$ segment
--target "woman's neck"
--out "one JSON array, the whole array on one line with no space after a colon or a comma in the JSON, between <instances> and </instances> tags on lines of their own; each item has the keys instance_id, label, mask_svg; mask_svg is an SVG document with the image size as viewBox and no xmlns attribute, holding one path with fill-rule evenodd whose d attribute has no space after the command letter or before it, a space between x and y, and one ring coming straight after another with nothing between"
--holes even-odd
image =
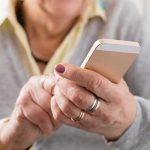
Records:
<instances>
[{"instance_id":1,"label":"woman's neck","mask_svg":"<svg viewBox=\"0 0 150 150\"><path fill-rule=\"evenodd\" d=\"M87 7L90 0L78 0L78 2L73 0L61 0L63 1L57 0L34 0L36 1L30 0L25 0L23 3L24 28L25 28L28 38L32 53L34 57L44 61L49 61L52 56L72 27L75 23L82 12ZM41 63L38 63L39 67L40 67L41 71L43 71L46 65Z\"/></svg>"},{"instance_id":2,"label":"woman's neck","mask_svg":"<svg viewBox=\"0 0 150 150\"><path fill-rule=\"evenodd\" d=\"M40 7L40 4L37 3L36 5L34 2L34 7L30 7L32 2L27 0L28 1L24 1L23 7L24 13L25 27L26 33L27 31L28 38L33 55L38 58L43 60L48 61L51 57L55 51L67 34L72 27L73 25L76 20L76 18L69 19L61 17L60 19L57 13L57 16L53 15L55 14L50 14L50 12L45 12L47 11L43 9L45 8Z\"/></svg>"}]
</instances>

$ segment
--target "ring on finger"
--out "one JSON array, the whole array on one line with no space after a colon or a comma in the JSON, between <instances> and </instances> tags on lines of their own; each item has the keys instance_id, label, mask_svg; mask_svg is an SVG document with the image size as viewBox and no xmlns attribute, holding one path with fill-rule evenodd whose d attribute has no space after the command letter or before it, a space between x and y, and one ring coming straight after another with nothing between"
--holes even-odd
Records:
<instances>
[{"instance_id":1,"label":"ring on finger","mask_svg":"<svg viewBox=\"0 0 150 150\"><path fill-rule=\"evenodd\" d=\"M42 76L40 80L40 84L43 89L44 89L44 84L47 78L47 76Z\"/></svg>"},{"instance_id":2,"label":"ring on finger","mask_svg":"<svg viewBox=\"0 0 150 150\"><path fill-rule=\"evenodd\" d=\"M82 110L79 115L80 116L74 117L76 118L72 118L70 119L74 122L80 121L84 118L85 114L84 110L83 112Z\"/></svg>"},{"instance_id":3,"label":"ring on finger","mask_svg":"<svg viewBox=\"0 0 150 150\"><path fill-rule=\"evenodd\" d=\"M94 102L91 106L86 109L85 108L85 112L92 113L96 111L100 106L101 102L100 103L100 99L95 96L95 98Z\"/></svg>"}]
</instances>

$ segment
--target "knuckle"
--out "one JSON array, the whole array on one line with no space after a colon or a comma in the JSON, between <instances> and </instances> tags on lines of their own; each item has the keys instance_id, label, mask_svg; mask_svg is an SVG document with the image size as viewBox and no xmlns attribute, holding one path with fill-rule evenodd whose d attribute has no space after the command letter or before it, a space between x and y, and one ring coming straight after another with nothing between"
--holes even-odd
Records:
<instances>
[{"instance_id":1,"label":"knuckle","mask_svg":"<svg viewBox=\"0 0 150 150\"><path fill-rule=\"evenodd\" d=\"M25 88L28 89L29 93L30 91L32 95L34 92L35 85L36 77L34 76L30 78L27 83Z\"/></svg>"},{"instance_id":2,"label":"knuckle","mask_svg":"<svg viewBox=\"0 0 150 150\"><path fill-rule=\"evenodd\" d=\"M103 80L97 79L98 78L93 78L93 79L88 81L88 87L89 87L93 90L95 91L96 90L102 87L103 85Z\"/></svg>"},{"instance_id":3,"label":"knuckle","mask_svg":"<svg viewBox=\"0 0 150 150\"><path fill-rule=\"evenodd\" d=\"M18 98L16 104L24 104L25 103L26 105L26 101L30 98L30 93L33 94L34 94L34 89L33 82L34 84L37 79L37 76L32 76L34 77L31 77L28 81L23 87L21 90Z\"/></svg>"},{"instance_id":4,"label":"knuckle","mask_svg":"<svg viewBox=\"0 0 150 150\"><path fill-rule=\"evenodd\" d=\"M81 94L78 92L74 91L73 93L72 91L72 99L73 101L77 101L77 100L81 99Z\"/></svg>"},{"instance_id":5,"label":"knuckle","mask_svg":"<svg viewBox=\"0 0 150 150\"><path fill-rule=\"evenodd\" d=\"M69 101L65 101L62 105L62 111L66 114L70 114L71 113L70 106L70 102Z\"/></svg>"},{"instance_id":6,"label":"knuckle","mask_svg":"<svg viewBox=\"0 0 150 150\"><path fill-rule=\"evenodd\" d=\"M83 97L81 91L79 89L75 88L71 89L70 87L69 93L72 100L74 102L82 105L82 101Z\"/></svg>"},{"instance_id":7,"label":"knuckle","mask_svg":"<svg viewBox=\"0 0 150 150\"><path fill-rule=\"evenodd\" d=\"M16 102L16 106L19 107L27 107L29 104L29 99L27 94L26 93L22 96L19 96L18 100Z\"/></svg>"},{"instance_id":8,"label":"knuckle","mask_svg":"<svg viewBox=\"0 0 150 150\"><path fill-rule=\"evenodd\" d=\"M24 108L25 106L25 108L28 107L29 104L27 100L23 100L19 102L18 102L17 106L20 106Z\"/></svg>"},{"instance_id":9,"label":"knuckle","mask_svg":"<svg viewBox=\"0 0 150 150\"><path fill-rule=\"evenodd\" d=\"M24 120L24 115L22 109L22 108L23 107L19 106L15 109L16 115L16 119L18 122L22 121L23 118Z\"/></svg>"},{"instance_id":10,"label":"knuckle","mask_svg":"<svg viewBox=\"0 0 150 150\"><path fill-rule=\"evenodd\" d=\"M54 79L49 78L48 80L47 78L47 83L46 81L44 85L45 89L47 89L49 91L51 91L55 84L55 83Z\"/></svg>"},{"instance_id":11,"label":"knuckle","mask_svg":"<svg viewBox=\"0 0 150 150\"><path fill-rule=\"evenodd\" d=\"M37 101L44 100L48 102L49 100L50 102L51 95L46 93L37 93L36 95L36 99Z\"/></svg>"}]
</instances>

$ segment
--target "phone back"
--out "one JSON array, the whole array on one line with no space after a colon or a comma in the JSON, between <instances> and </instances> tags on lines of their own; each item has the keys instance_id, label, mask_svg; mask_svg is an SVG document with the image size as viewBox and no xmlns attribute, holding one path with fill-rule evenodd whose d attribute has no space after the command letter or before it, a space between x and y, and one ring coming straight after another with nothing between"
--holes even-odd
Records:
<instances>
[{"instance_id":1,"label":"phone back","mask_svg":"<svg viewBox=\"0 0 150 150\"><path fill-rule=\"evenodd\" d=\"M139 53L140 49L140 47L138 43L136 42L122 41L118 40L102 39L95 42L95 43L89 52L87 56L83 62L81 66L83 68L89 69L94 71L102 75L110 80L115 83L118 83L129 68Z\"/></svg>"}]
</instances>

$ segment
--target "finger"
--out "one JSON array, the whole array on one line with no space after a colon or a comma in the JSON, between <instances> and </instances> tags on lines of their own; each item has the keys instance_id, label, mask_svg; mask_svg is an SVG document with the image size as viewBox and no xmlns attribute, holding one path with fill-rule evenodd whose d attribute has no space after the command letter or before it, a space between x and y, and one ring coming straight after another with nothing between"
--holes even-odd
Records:
<instances>
[{"instance_id":1,"label":"finger","mask_svg":"<svg viewBox=\"0 0 150 150\"><path fill-rule=\"evenodd\" d=\"M79 108L84 110L90 107L94 103L95 99L95 95L88 91L84 88L76 84L75 83L64 78L60 78L62 79L56 81L56 83L59 88L59 89L63 94L66 98L67 98L75 105Z\"/></svg>"},{"instance_id":2,"label":"finger","mask_svg":"<svg viewBox=\"0 0 150 150\"><path fill-rule=\"evenodd\" d=\"M72 122L69 118L64 115L63 114L62 110L61 110L56 102L56 98L53 97L53 100L51 102L55 103L53 104L52 105L52 112L53 112L56 119L57 121L57 119L61 120L64 124L78 128L88 131L92 131L93 132L95 131L97 134L97 130L99 127L99 131L102 133L103 133L103 129L105 129L107 124L107 126L111 126L114 122L114 118L110 118L113 116L108 112L108 108L105 103L106 102L102 102L101 107L95 112L93 112L97 115L93 116L91 116L88 120L87 117L88 117L86 113L85 116L82 121L81 119L79 122ZM69 114L68 116L70 116Z\"/></svg>"},{"instance_id":3,"label":"finger","mask_svg":"<svg viewBox=\"0 0 150 150\"><path fill-rule=\"evenodd\" d=\"M32 77L29 82L29 88L28 88L34 102L46 112L49 114L49 118L50 118L53 125L54 127L55 125L55 123L51 115L51 110L49 105L48 105L50 102L50 100L52 96L49 91L48 93L43 87L41 87L40 83L41 77Z\"/></svg>"},{"instance_id":4,"label":"finger","mask_svg":"<svg viewBox=\"0 0 150 150\"><path fill-rule=\"evenodd\" d=\"M66 124L70 124L71 120L70 122L70 119L65 116L59 107L56 101L56 99L54 95L51 100L50 106L51 104L51 109L53 116L54 119L57 123L58 121L60 125L61 123L61 122Z\"/></svg>"},{"instance_id":5,"label":"finger","mask_svg":"<svg viewBox=\"0 0 150 150\"><path fill-rule=\"evenodd\" d=\"M64 64L62 65L60 64L56 66L55 70L55 74L58 80L59 80L59 76L56 74L58 74L63 77L70 80L75 82L79 85L86 88L87 89L92 92L96 94L97 96L102 98L106 100L112 99L111 94L116 88L115 85L104 77L97 73L86 69L82 69L74 65L68 64Z\"/></svg>"},{"instance_id":6,"label":"finger","mask_svg":"<svg viewBox=\"0 0 150 150\"><path fill-rule=\"evenodd\" d=\"M56 96L56 102L62 113L63 112L71 121L71 118L73 118L73 119L78 117L80 115L81 111L79 108L74 105L64 96L62 96L64 95L60 93L58 87L55 92L56 92L55 95L56 93L55 98ZM94 118L89 114L85 113L85 115L83 119L82 119L78 122L76 124L76 121L74 125L73 123L73 126L78 126L80 125L87 128L93 126L94 124L93 125L93 120ZM70 121L69 122L70 124Z\"/></svg>"},{"instance_id":7,"label":"finger","mask_svg":"<svg viewBox=\"0 0 150 150\"><path fill-rule=\"evenodd\" d=\"M42 81L42 77L44 79L43 83L41 83L44 90L45 90L51 95L52 95L54 86L55 86L55 79L53 74L51 74L47 76L42 76L41 79Z\"/></svg>"},{"instance_id":8,"label":"finger","mask_svg":"<svg viewBox=\"0 0 150 150\"><path fill-rule=\"evenodd\" d=\"M62 94L60 92L57 86L55 88L55 92L56 102L59 107L63 113L64 114L70 119L71 118L75 118L80 115L81 110L78 108Z\"/></svg>"},{"instance_id":9,"label":"finger","mask_svg":"<svg viewBox=\"0 0 150 150\"><path fill-rule=\"evenodd\" d=\"M37 104L45 111L49 114L50 117L51 113L50 108L48 104L50 103L50 100L52 95L42 88L40 84L40 79L42 78L38 77L32 77L29 82L28 89L29 87L29 91L32 97L33 101Z\"/></svg>"},{"instance_id":10,"label":"finger","mask_svg":"<svg viewBox=\"0 0 150 150\"><path fill-rule=\"evenodd\" d=\"M51 107L52 113L56 121L62 122L62 123L73 127L80 128L80 129L83 128L81 124L80 126L80 123L71 121L71 119L65 116L59 107L56 101L56 99L54 95L51 100Z\"/></svg>"},{"instance_id":11,"label":"finger","mask_svg":"<svg viewBox=\"0 0 150 150\"><path fill-rule=\"evenodd\" d=\"M32 101L28 99L32 99L32 98L29 93L26 98L16 105L18 105L18 107L20 107L25 117L31 122L37 126L41 129L42 133L47 135L47 134L51 133L52 129L53 131L53 126L50 119L48 114L42 109Z\"/></svg>"},{"instance_id":12,"label":"finger","mask_svg":"<svg viewBox=\"0 0 150 150\"><path fill-rule=\"evenodd\" d=\"M55 93L56 101L59 107L64 114L69 118L75 118L80 115L81 109L81 107L78 107L75 105L66 97L61 93L58 87L55 87ZM112 107L112 105L110 105L110 104L106 102L101 99L99 99L99 102L100 104L96 110L97 111L95 111L91 113L89 113L90 117L94 117L95 118L100 122L101 122L102 125L106 125L110 120L111 119L108 114L111 114L112 117L112 113L113 115L115 111L116 113L116 107ZM86 117L83 121L85 124L90 122L89 121L90 119ZM115 108L114 110L112 109Z\"/></svg>"}]
</instances>

